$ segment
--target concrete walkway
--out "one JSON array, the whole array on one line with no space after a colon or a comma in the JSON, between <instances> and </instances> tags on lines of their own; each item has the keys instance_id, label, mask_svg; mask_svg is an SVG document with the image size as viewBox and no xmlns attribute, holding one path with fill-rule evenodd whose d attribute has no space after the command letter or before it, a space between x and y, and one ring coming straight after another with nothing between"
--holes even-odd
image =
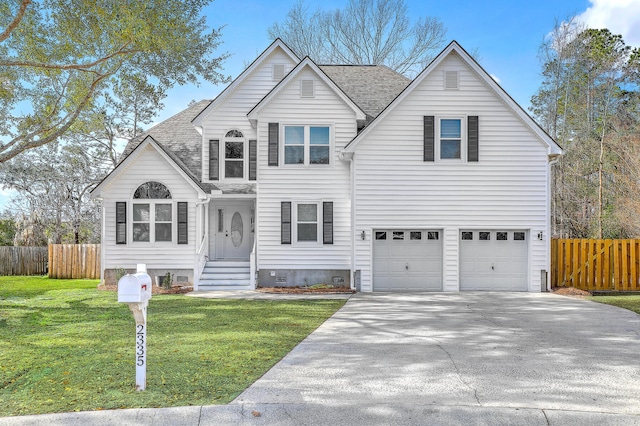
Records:
<instances>
[{"instance_id":1,"label":"concrete walkway","mask_svg":"<svg viewBox=\"0 0 640 426\"><path fill-rule=\"evenodd\" d=\"M326 425L374 425L378 424L417 425L483 424L494 425L640 425L640 316L615 307L549 294L507 293L357 294L337 313L234 401L226 406L189 407L125 410L4 418L0 419L0 425Z\"/></svg>"}]
</instances>

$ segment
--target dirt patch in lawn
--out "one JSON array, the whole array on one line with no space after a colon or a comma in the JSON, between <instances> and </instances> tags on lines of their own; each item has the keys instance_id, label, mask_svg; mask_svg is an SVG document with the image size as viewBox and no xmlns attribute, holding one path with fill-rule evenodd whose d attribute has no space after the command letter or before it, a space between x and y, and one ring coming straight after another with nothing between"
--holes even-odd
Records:
<instances>
[{"instance_id":1,"label":"dirt patch in lawn","mask_svg":"<svg viewBox=\"0 0 640 426\"><path fill-rule=\"evenodd\" d=\"M316 293L325 294L351 294L357 292L348 287L333 287L329 286L325 287L309 287L297 286L295 287L265 287L257 288L256 291L264 293L294 294L312 294Z\"/></svg>"},{"instance_id":2,"label":"dirt patch in lawn","mask_svg":"<svg viewBox=\"0 0 640 426\"><path fill-rule=\"evenodd\" d=\"M587 291L571 287L555 287L551 289L553 293L556 294L573 297L580 298L582 299L592 295Z\"/></svg>"},{"instance_id":3,"label":"dirt patch in lawn","mask_svg":"<svg viewBox=\"0 0 640 426\"><path fill-rule=\"evenodd\" d=\"M169 289L167 289L153 285L152 288L152 294L184 294L193 291L193 286L173 286ZM100 285L96 288L99 290L106 291L112 291L117 292L117 285Z\"/></svg>"}]
</instances>

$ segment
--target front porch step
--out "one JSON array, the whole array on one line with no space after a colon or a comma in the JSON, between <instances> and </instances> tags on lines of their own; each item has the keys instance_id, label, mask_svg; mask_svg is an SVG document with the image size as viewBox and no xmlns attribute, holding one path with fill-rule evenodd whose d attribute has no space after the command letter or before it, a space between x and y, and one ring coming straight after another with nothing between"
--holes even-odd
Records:
<instances>
[{"instance_id":1,"label":"front porch step","mask_svg":"<svg viewBox=\"0 0 640 426\"><path fill-rule=\"evenodd\" d=\"M250 265L248 261L210 261L206 263L201 275L198 287L198 291L217 290L248 290L252 289L250 277Z\"/></svg>"}]
</instances>

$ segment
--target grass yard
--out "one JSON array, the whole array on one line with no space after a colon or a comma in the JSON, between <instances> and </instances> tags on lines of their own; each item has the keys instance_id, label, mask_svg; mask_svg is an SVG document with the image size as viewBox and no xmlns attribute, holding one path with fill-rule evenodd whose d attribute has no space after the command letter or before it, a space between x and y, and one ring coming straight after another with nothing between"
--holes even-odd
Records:
<instances>
[{"instance_id":1,"label":"grass yard","mask_svg":"<svg viewBox=\"0 0 640 426\"><path fill-rule=\"evenodd\" d=\"M587 299L594 301L607 304L616 306L633 311L640 314L640 295L635 294L633 295L622 295L600 296L591 296Z\"/></svg>"},{"instance_id":2,"label":"grass yard","mask_svg":"<svg viewBox=\"0 0 640 426\"><path fill-rule=\"evenodd\" d=\"M250 385L345 303L340 300L289 301L255 301L192 298L178 295L155 295L149 303L147 333L147 391L135 392L135 322L127 304L117 303L117 293L97 290L96 280L51 280L39 277L0 277L0 416L139 407L158 407L228 403Z\"/></svg>"}]
</instances>

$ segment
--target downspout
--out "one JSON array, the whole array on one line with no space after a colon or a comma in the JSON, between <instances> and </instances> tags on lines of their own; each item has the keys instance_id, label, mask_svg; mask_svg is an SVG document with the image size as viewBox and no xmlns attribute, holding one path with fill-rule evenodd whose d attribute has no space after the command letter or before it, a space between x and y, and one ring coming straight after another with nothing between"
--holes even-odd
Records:
<instances>
[{"instance_id":1,"label":"downspout","mask_svg":"<svg viewBox=\"0 0 640 426\"><path fill-rule=\"evenodd\" d=\"M350 287L352 290L356 290L355 281L355 229L355 190L354 186L355 180L355 173L354 152L346 152L342 150L339 155L339 159L343 161L349 161L350 167L350 199L351 207L350 205L351 223L351 236L350 240L351 248L350 271Z\"/></svg>"},{"instance_id":2,"label":"downspout","mask_svg":"<svg viewBox=\"0 0 640 426\"><path fill-rule=\"evenodd\" d=\"M547 176L546 183L546 189L548 202L546 206L546 234L547 238L546 249L546 268L547 272L546 283L546 287L540 291L551 292L551 283L552 279L551 274L551 260L550 256L551 252L551 241L552 237L551 232L551 208L552 196L553 196L551 188L551 167L558 162L561 154L548 154Z\"/></svg>"},{"instance_id":3,"label":"downspout","mask_svg":"<svg viewBox=\"0 0 640 426\"><path fill-rule=\"evenodd\" d=\"M106 250L104 248L105 237L106 227L106 215L104 207L104 199L101 197L95 197L95 200L98 201L101 207L101 238L100 243L101 241L100 258L100 285L105 285L105 278L104 274L105 264L105 254Z\"/></svg>"}]
</instances>

